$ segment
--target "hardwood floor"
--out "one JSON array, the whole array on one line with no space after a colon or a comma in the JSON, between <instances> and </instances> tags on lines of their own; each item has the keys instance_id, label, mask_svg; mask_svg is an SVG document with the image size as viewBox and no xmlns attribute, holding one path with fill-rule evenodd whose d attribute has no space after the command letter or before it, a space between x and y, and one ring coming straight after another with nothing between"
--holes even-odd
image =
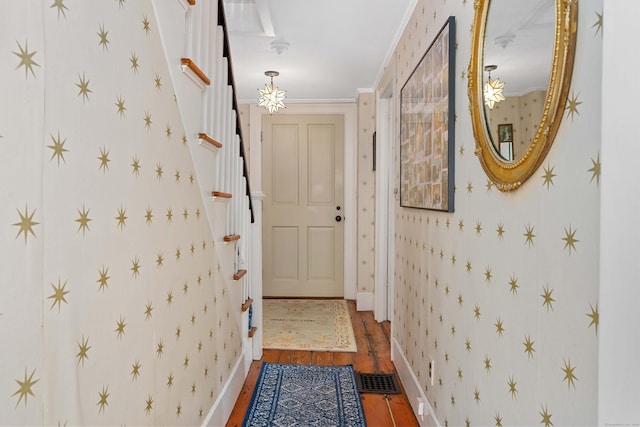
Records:
<instances>
[{"instance_id":1,"label":"hardwood floor","mask_svg":"<svg viewBox=\"0 0 640 427\"><path fill-rule=\"evenodd\" d=\"M355 371L369 373L397 373L390 357L390 322L377 323L374 319L372 312L356 312L354 301L348 301L350 313L358 348L358 353L275 350L264 350L263 357L260 361L254 361L226 426L231 427L237 427L241 426L257 381L262 361L278 363L333 365L353 364ZM400 394L385 395L381 394L361 394L362 401L367 425L371 427L396 426L408 427L419 425L414 415L404 392Z\"/></svg>"}]
</instances>

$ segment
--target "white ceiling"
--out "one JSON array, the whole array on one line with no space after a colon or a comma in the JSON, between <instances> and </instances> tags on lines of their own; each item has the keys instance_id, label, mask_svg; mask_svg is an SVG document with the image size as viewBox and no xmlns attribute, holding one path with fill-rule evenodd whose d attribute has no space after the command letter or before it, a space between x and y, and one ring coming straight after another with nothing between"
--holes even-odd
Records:
<instances>
[{"instance_id":1,"label":"white ceiling","mask_svg":"<svg viewBox=\"0 0 640 427\"><path fill-rule=\"evenodd\" d=\"M417 1L408 0L224 0L225 12L229 34L232 60L238 101L254 103L257 99L257 90L270 81L263 73L268 70L276 70L281 74L273 80L275 85L288 93L285 102L338 102L355 100L359 89L369 90L374 88L382 72L382 68L390 57ZM282 42L284 49L280 54L271 46Z\"/></svg>"}]
</instances>

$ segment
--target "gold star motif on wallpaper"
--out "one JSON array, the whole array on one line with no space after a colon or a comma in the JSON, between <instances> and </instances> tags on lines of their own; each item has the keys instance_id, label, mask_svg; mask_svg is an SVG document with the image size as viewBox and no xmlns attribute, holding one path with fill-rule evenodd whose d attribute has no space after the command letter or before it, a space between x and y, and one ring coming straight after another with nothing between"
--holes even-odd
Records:
<instances>
[{"instance_id":1,"label":"gold star motif on wallpaper","mask_svg":"<svg viewBox=\"0 0 640 427\"><path fill-rule=\"evenodd\" d=\"M132 159L132 162L130 166L132 166L132 174L136 175L137 176L139 175L141 166L139 158L136 156L135 155Z\"/></svg>"},{"instance_id":2,"label":"gold star motif on wallpaper","mask_svg":"<svg viewBox=\"0 0 640 427\"><path fill-rule=\"evenodd\" d=\"M473 392L474 400L477 403L475 404L479 404L481 399L480 398L480 393L477 387L475 387Z\"/></svg>"},{"instance_id":3,"label":"gold star motif on wallpaper","mask_svg":"<svg viewBox=\"0 0 640 427\"><path fill-rule=\"evenodd\" d=\"M582 102L577 100L579 95L575 95L572 90L572 94L568 102L568 105L564 108L567 110L567 114L571 116L572 122L575 114L579 115L578 106L583 103Z\"/></svg>"},{"instance_id":4,"label":"gold star motif on wallpaper","mask_svg":"<svg viewBox=\"0 0 640 427\"><path fill-rule=\"evenodd\" d=\"M565 235L566 236L561 239L565 241L565 244L564 249L568 248L570 254L572 250L576 251L575 244L579 242L579 240L575 239L575 234L577 230L572 230L571 224L568 231L565 227Z\"/></svg>"},{"instance_id":5,"label":"gold star motif on wallpaper","mask_svg":"<svg viewBox=\"0 0 640 427\"><path fill-rule=\"evenodd\" d=\"M180 176L180 172L177 168L176 171L174 175L176 183L179 183L180 182L181 174Z\"/></svg>"},{"instance_id":6,"label":"gold star motif on wallpaper","mask_svg":"<svg viewBox=\"0 0 640 427\"><path fill-rule=\"evenodd\" d=\"M189 365L190 360L188 355L186 355L183 362L183 365L186 369Z\"/></svg>"},{"instance_id":7,"label":"gold star motif on wallpaper","mask_svg":"<svg viewBox=\"0 0 640 427\"><path fill-rule=\"evenodd\" d=\"M549 169L549 165L546 166L548 167L544 167L544 173L542 177L543 181L544 179L543 186L546 185L548 190L550 186L550 185L554 185L553 178L558 175L553 173L554 166Z\"/></svg>"},{"instance_id":8,"label":"gold star motif on wallpaper","mask_svg":"<svg viewBox=\"0 0 640 427\"><path fill-rule=\"evenodd\" d=\"M591 320L590 325L589 323L588 327L595 326L595 331L597 336L598 324L599 326L599 320L598 305L596 304L595 308L590 304L591 313L586 313L586 314Z\"/></svg>"},{"instance_id":9,"label":"gold star motif on wallpaper","mask_svg":"<svg viewBox=\"0 0 640 427\"><path fill-rule=\"evenodd\" d=\"M502 422L502 418L499 413L500 412L496 412L496 414L494 417L494 419L496 427L503 427Z\"/></svg>"},{"instance_id":10,"label":"gold star motif on wallpaper","mask_svg":"<svg viewBox=\"0 0 640 427\"><path fill-rule=\"evenodd\" d=\"M146 15L143 18L142 22L143 26L143 31L145 31L145 32L148 37L150 30L150 23Z\"/></svg>"},{"instance_id":11,"label":"gold star motif on wallpaper","mask_svg":"<svg viewBox=\"0 0 640 427\"><path fill-rule=\"evenodd\" d=\"M11 52L20 58L20 62L16 68L17 70L24 65L25 71L25 78L28 78L28 72L30 71L35 79L36 75L33 69L34 66L41 66L32 59L37 52L38 51L29 52L28 47L28 43L29 42L25 41L25 48L23 49L19 42L15 41L18 45L20 52Z\"/></svg>"},{"instance_id":12,"label":"gold star motif on wallpaper","mask_svg":"<svg viewBox=\"0 0 640 427\"><path fill-rule=\"evenodd\" d=\"M108 287L108 281L110 278L110 276L108 276L108 267L103 266L101 271L100 269L99 272L99 279L95 282L99 283L99 291L103 291L105 290L103 289Z\"/></svg>"},{"instance_id":13,"label":"gold star motif on wallpaper","mask_svg":"<svg viewBox=\"0 0 640 427\"><path fill-rule=\"evenodd\" d=\"M153 409L153 399L152 395L148 395L148 397L145 402L146 403L145 410L145 411L148 416Z\"/></svg>"},{"instance_id":14,"label":"gold star motif on wallpaper","mask_svg":"<svg viewBox=\"0 0 640 427\"><path fill-rule=\"evenodd\" d=\"M191 390L192 394L195 394L196 390L196 386L195 383L192 383Z\"/></svg>"},{"instance_id":15,"label":"gold star motif on wallpaper","mask_svg":"<svg viewBox=\"0 0 640 427\"><path fill-rule=\"evenodd\" d=\"M485 276L485 282L490 283L491 283L492 275L492 271L490 267L486 267L484 274Z\"/></svg>"},{"instance_id":16,"label":"gold star motif on wallpaper","mask_svg":"<svg viewBox=\"0 0 640 427\"><path fill-rule=\"evenodd\" d=\"M176 415L179 416L181 415L182 408L180 403L179 403L176 408Z\"/></svg>"},{"instance_id":17,"label":"gold star motif on wallpaper","mask_svg":"<svg viewBox=\"0 0 640 427\"><path fill-rule=\"evenodd\" d=\"M12 397L18 395L18 400L16 404L16 409L24 397L25 408L27 405L28 394L35 397L32 388L40 379L33 380L33 377L36 371L36 369L33 370L31 374L27 378L27 371L25 367L24 379L23 381L15 380L19 387L16 392L12 394Z\"/></svg>"},{"instance_id":18,"label":"gold star motif on wallpaper","mask_svg":"<svg viewBox=\"0 0 640 427\"><path fill-rule=\"evenodd\" d=\"M66 280L61 286L59 277L58 278L57 286L52 283L50 284L53 289L54 293L46 299L53 299L53 302L50 308L52 310L57 303L60 312L61 302L68 303L65 297L70 291L65 290L67 284Z\"/></svg>"},{"instance_id":19,"label":"gold star motif on wallpaper","mask_svg":"<svg viewBox=\"0 0 640 427\"><path fill-rule=\"evenodd\" d=\"M496 332L501 338L503 335L504 330L503 323L500 317L498 317L497 322L494 324L496 328Z\"/></svg>"},{"instance_id":20,"label":"gold star motif on wallpaper","mask_svg":"<svg viewBox=\"0 0 640 427\"><path fill-rule=\"evenodd\" d=\"M549 427L554 425L551 421L552 414L549 413L546 405L543 407L541 406L542 411L539 412L539 414L542 418L540 421L540 423L544 424L545 427Z\"/></svg>"},{"instance_id":21,"label":"gold star motif on wallpaper","mask_svg":"<svg viewBox=\"0 0 640 427\"><path fill-rule=\"evenodd\" d=\"M126 225L126 221L128 217L126 215L126 209L121 206L118 210L118 214L115 218L117 221L117 226L118 228L123 229Z\"/></svg>"},{"instance_id":22,"label":"gold star motif on wallpaper","mask_svg":"<svg viewBox=\"0 0 640 427\"><path fill-rule=\"evenodd\" d=\"M77 211L80 216L76 219L74 221L79 223L78 230L77 229L78 232L82 231L83 236L85 235L86 231L90 231L89 224L92 220L88 215L90 210L87 210L83 204L83 206L82 211L78 209L77 210Z\"/></svg>"},{"instance_id":23,"label":"gold star motif on wallpaper","mask_svg":"<svg viewBox=\"0 0 640 427\"><path fill-rule=\"evenodd\" d=\"M98 35L99 39L99 46L102 46L103 50L108 50L108 46L110 42L108 39L108 31L105 30L103 24L100 24L99 29L99 30L96 34Z\"/></svg>"},{"instance_id":24,"label":"gold star motif on wallpaper","mask_svg":"<svg viewBox=\"0 0 640 427\"><path fill-rule=\"evenodd\" d=\"M160 251L157 255L156 261L157 268L161 268L163 265L164 260L163 255Z\"/></svg>"},{"instance_id":25,"label":"gold star motif on wallpaper","mask_svg":"<svg viewBox=\"0 0 640 427\"><path fill-rule=\"evenodd\" d=\"M479 320L481 316L481 311L479 306L477 305L475 305L474 308L474 318L475 316L476 320Z\"/></svg>"},{"instance_id":26,"label":"gold star motif on wallpaper","mask_svg":"<svg viewBox=\"0 0 640 427\"><path fill-rule=\"evenodd\" d=\"M136 381L139 375L140 375L140 371L141 365L137 359L136 359L135 363L130 366L132 366L132 370L130 374L132 377L132 381Z\"/></svg>"},{"instance_id":27,"label":"gold star motif on wallpaper","mask_svg":"<svg viewBox=\"0 0 640 427\"><path fill-rule=\"evenodd\" d=\"M177 248L175 254L175 256L176 260L180 260L181 255L181 251L180 248Z\"/></svg>"},{"instance_id":28,"label":"gold star motif on wallpaper","mask_svg":"<svg viewBox=\"0 0 640 427\"><path fill-rule=\"evenodd\" d=\"M552 298L552 296L553 290L549 290L548 287L543 288L544 293L540 295L543 299L543 307L547 306L547 312L549 309L553 310L553 303L556 300Z\"/></svg>"},{"instance_id":29,"label":"gold star motif on wallpaper","mask_svg":"<svg viewBox=\"0 0 640 427\"><path fill-rule=\"evenodd\" d=\"M172 222L173 214L172 209L168 207L166 215L167 221L167 222L171 223Z\"/></svg>"},{"instance_id":30,"label":"gold star motif on wallpaper","mask_svg":"<svg viewBox=\"0 0 640 427\"><path fill-rule=\"evenodd\" d=\"M110 394L108 390L108 385L105 389L104 385L101 392L99 392L99 396L100 398L98 404L97 402L97 406L99 406L99 414L103 412L104 412L105 405L106 406L108 406L108 399L110 395Z\"/></svg>"},{"instance_id":31,"label":"gold star motif on wallpaper","mask_svg":"<svg viewBox=\"0 0 640 427\"><path fill-rule=\"evenodd\" d=\"M109 169L108 163L110 162L109 156L109 152L110 151L106 150L106 147L102 147L101 149L100 147L100 155L97 160L100 160L99 170L103 170L105 174Z\"/></svg>"},{"instance_id":32,"label":"gold star motif on wallpaper","mask_svg":"<svg viewBox=\"0 0 640 427\"><path fill-rule=\"evenodd\" d=\"M518 279L516 277L512 276L511 275L509 282L510 287L510 291L514 296L517 295L519 286L517 282L518 282Z\"/></svg>"},{"instance_id":33,"label":"gold star motif on wallpaper","mask_svg":"<svg viewBox=\"0 0 640 427\"><path fill-rule=\"evenodd\" d=\"M176 339L177 341L181 336L181 327L177 326L179 327L176 327L176 333L175 331Z\"/></svg>"},{"instance_id":34,"label":"gold star motif on wallpaper","mask_svg":"<svg viewBox=\"0 0 640 427\"><path fill-rule=\"evenodd\" d=\"M163 172L163 168L161 164L157 163L155 172L159 181L160 180L162 179Z\"/></svg>"},{"instance_id":35,"label":"gold star motif on wallpaper","mask_svg":"<svg viewBox=\"0 0 640 427\"><path fill-rule=\"evenodd\" d=\"M84 72L83 73L81 77L78 73L78 78L79 82L75 84L78 87L79 91L77 95L78 96L82 96L83 102L84 104L84 102L89 100L89 94L93 92L89 89L90 80L86 79Z\"/></svg>"},{"instance_id":36,"label":"gold star motif on wallpaper","mask_svg":"<svg viewBox=\"0 0 640 427\"><path fill-rule=\"evenodd\" d=\"M194 184L193 183L195 179L193 174L190 174L189 177L190 184Z\"/></svg>"},{"instance_id":37,"label":"gold star motif on wallpaper","mask_svg":"<svg viewBox=\"0 0 640 427\"><path fill-rule=\"evenodd\" d=\"M20 234L24 233L24 239L26 245L28 235L30 232L33 237L37 237L33 229L34 226L40 223L33 221L33 216L35 215L36 209L34 209L29 215L27 206L25 203L25 210L24 215L18 210L17 210L20 217L20 222L11 224L20 228L16 236L16 240L20 235Z\"/></svg>"},{"instance_id":38,"label":"gold star motif on wallpaper","mask_svg":"<svg viewBox=\"0 0 640 427\"><path fill-rule=\"evenodd\" d=\"M597 186L599 186L599 180L601 173L601 165L599 157L599 152L596 160L592 159L591 158L592 163L592 167L587 171L592 173L592 174L590 182L592 182L595 177L596 179Z\"/></svg>"},{"instance_id":39,"label":"gold star motif on wallpaper","mask_svg":"<svg viewBox=\"0 0 640 427\"><path fill-rule=\"evenodd\" d=\"M569 390L570 389L572 385L575 390L575 385L574 381L576 381L579 379L574 375L575 366L572 367L571 364L570 359L567 361L563 359L564 365L562 369L565 375L564 376L563 381L567 381Z\"/></svg>"},{"instance_id":40,"label":"gold star motif on wallpaper","mask_svg":"<svg viewBox=\"0 0 640 427\"><path fill-rule=\"evenodd\" d=\"M471 182L469 181L466 187L467 193L470 194L471 194L473 190L473 186Z\"/></svg>"},{"instance_id":41,"label":"gold star motif on wallpaper","mask_svg":"<svg viewBox=\"0 0 640 427\"><path fill-rule=\"evenodd\" d=\"M516 396L518 392L517 389L517 381L514 380L512 376L510 376L508 381L509 393L511 394L512 398L512 399L516 399Z\"/></svg>"},{"instance_id":42,"label":"gold star motif on wallpaper","mask_svg":"<svg viewBox=\"0 0 640 427\"><path fill-rule=\"evenodd\" d=\"M535 351L534 344L535 342L531 340L530 335L527 335L523 344L525 348L524 352L527 353L529 359L533 358L533 354Z\"/></svg>"},{"instance_id":43,"label":"gold star motif on wallpaper","mask_svg":"<svg viewBox=\"0 0 640 427\"><path fill-rule=\"evenodd\" d=\"M50 7L51 8L57 8L58 15L58 19L59 19L61 14L66 19L65 9L66 10L70 10L64 4L64 0L54 0Z\"/></svg>"},{"instance_id":44,"label":"gold star motif on wallpaper","mask_svg":"<svg viewBox=\"0 0 640 427\"><path fill-rule=\"evenodd\" d=\"M185 209L187 208L183 209L183 216L185 220L187 220L189 215L189 213L187 209Z\"/></svg>"},{"instance_id":45,"label":"gold star motif on wallpaper","mask_svg":"<svg viewBox=\"0 0 640 427\"><path fill-rule=\"evenodd\" d=\"M467 338L466 337L465 344L465 348L468 353L470 353L472 350L472 345L469 339Z\"/></svg>"},{"instance_id":46,"label":"gold star motif on wallpaper","mask_svg":"<svg viewBox=\"0 0 640 427\"><path fill-rule=\"evenodd\" d=\"M88 336L85 340L85 338L83 335L81 342L77 343L79 350L79 352L75 355L78 359L78 364L82 363L83 367L84 365L84 361L89 358L88 357L88 352L91 348L92 347L88 345Z\"/></svg>"},{"instance_id":47,"label":"gold star motif on wallpaper","mask_svg":"<svg viewBox=\"0 0 640 427\"><path fill-rule=\"evenodd\" d=\"M463 220L459 220L458 225L459 230L462 231L464 228L464 222Z\"/></svg>"},{"instance_id":48,"label":"gold star motif on wallpaper","mask_svg":"<svg viewBox=\"0 0 640 427\"><path fill-rule=\"evenodd\" d=\"M199 208L198 208L196 208L196 218L198 218L199 220L201 213Z\"/></svg>"},{"instance_id":49,"label":"gold star motif on wallpaper","mask_svg":"<svg viewBox=\"0 0 640 427\"><path fill-rule=\"evenodd\" d=\"M475 230L477 235L481 235L482 230L482 226L480 221L478 220L476 223Z\"/></svg>"},{"instance_id":50,"label":"gold star motif on wallpaper","mask_svg":"<svg viewBox=\"0 0 640 427\"><path fill-rule=\"evenodd\" d=\"M470 273L472 269L472 264L470 260L467 260L465 264L465 268L468 274L469 273Z\"/></svg>"},{"instance_id":51,"label":"gold star motif on wallpaper","mask_svg":"<svg viewBox=\"0 0 640 427\"><path fill-rule=\"evenodd\" d=\"M153 215L152 210L150 207L147 207L145 211L145 222L150 225L152 224Z\"/></svg>"},{"instance_id":52,"label":"gold star motif on wallpaper","mask_svg":"<svg viewBox=\"0 0 640 427\"><path fill-rule=\"evenodd\" d=\"M451 258L451 262L453 266L455 264L457 260L455 254L452 254Z\"/></svg>"},{"instance_id":53,"label":"gold star motif on wallpaper","mask_svg":"<svg viewBox=\"0 0 640 427\"><path fill-rule=\"evenodd\" d=\"M525 244L528 244L530 248L533 244L534 246L533 240L536 236L533 232L535 227L534 227L529 224L525 228L525 233L522 235L526 237L525 242Z\"/></svg>"},{"instance_id":54,"label":"gold star motif on wallpaper","mask_svg":"<svg viewBox=\"0 0 640 427\"><path fill-rule=\"evenodd\" d=\"M173 385L173 381L174 377L173 376L171 372L167 378L167 384L166 382L167 388L171 389L172 385Z\"/></svg>"},{"instance_id":55,"label":"gold star motif on wallpaper","mask_svg":"<svg viewBox=\"0 0 640 427\"><path fill-rule=\"evenodd\" d=\"M65 163L64 153L70 151L66 149L65 150L64 146L66 142L66 138L61 140L60 134L58 130L57 138L52 135L50 135L52 142L53 140L53 145L46 146L51 149L53 152L50 160L57 159L57 163L59 167L61 158Z\"/></svg>"},{"instance_id":56,"label":"gold star motif on wallpaper","mask_svg":"<svg viewBox=\"0 0 640 427\"><path fill-rule=\"evenodd\" d=\"M462 294L459 294L458 297L458 303L461 307L463 304L463 298Z\"/></svg>"},{"instance_id":57,"label":"gold star motif on wallpaper","mask_svg":"<svg viewBox=\"0 0 640 427\"><path fill-rule=\"evenodd\" d=\"M125 329L127 325L124 319L121 315L120 318L117 322L117 327L114 332L116 332L118 338L125 334Z\"/></svg>"},{"instance_id":58,"label":"gold star motif on wallpaper","mask_svg":"<svg viewBox=\"0 0 640 427\"><path fill-rule=\"evenodd\" d=\"M498 238L502 240L505 237L503 236L505 232L504 226L502 222L500 222L497 224L498 228L496 230Z\"/></svg>"},{"instance_id":59,"label":"gold star motif on wallpaper","mask_svg":"<svg viewBox=\"0 0 640 427\"><path fill-rule=\"evenodd\" d=\"M488 179L485 185L487 192L491 192L495 184L489 179Z\"/></svg>"},{"instance_id":60,"label":"gold star motif on wallpaper","mask_svg":"<svg viewBox=\"0 0 640 427\"><path fill-rule=\"evenodd\" d=\"M166 301L168 305L172 305L171 304L173 301L173 296L172 291L169 291L167 294L167 296Z\"/></svg>"},{"instance_id":61,"label":"gold star motif on wallpaper","mask_svg":"<svg viewBox=\"0 0 640 427\"><path fill-rule=\"evenodd\" d=\"M592 26L591 28L596 28L595 35L602 31L603 25L603 14L601 13L595 12L596 16L596 21Z\"/></svg>"},{"instance_id":62,"label":"gold star motif on wallpaper","mask_svg":"<svg viewBox=\"0 0 640 427\"><path fill-rule=\"evenodd\" d=\"M451 394L450 399L451 406L454 407L456 403L455 396L456 395Z\"/></svg>"},{"instance_id":63,"label":"gold star motif on wallpaper","mask_svg":"<svg viewBox=\"0 0 640 427\"><path fill-rule=\"evenodd\" d=\"M161 91L162 86L161 77L156 72L154 80L154 87L159 91Z\"/></svg>"},{"instance_id":64,"label":"gold star motif on wallpaper","mask_svg":"<svg viewBox=\"0 0 640 427\"><path fill-rule=\"evenodd\" d=\"M183 146L184 145L186 146L188 140L186 136L186 135L183 134L182 139ZM175 94L174 97L175 99Z\"/></svg>"},{"instance_id":65,"label":"gold star motif on wallpaper","mask_svg":"<svg viewBox=\"0 0 640 427\"><path fill-rule=\"evenodd\" d=\"M117 99L115 104L117 108L117 114L122 118L126 117L125 116L125 112L127 109L125 106L125 102L120 95L117 98Z\"/></svg>"},{"instance_id":66,"label":"gold star motif on wallpaper","mask_svg":"<svg viewBox=\"0 0 640 427\"><path fill-rule=\"evenodd\" d=\"M151 302L150 302L145 305L145 313L144 311L145 319L147 320L152 317L152 313L153 307Z\"/></svg>"},{"instance_id":67,"label":"gold star motif on wallpaper","mask_svg":"<svg viewBox=\"0 0 640 427\"><path fill-rule=\"evenodd\" d=\"M137 278L139 276L140 272L141 265L140 264L139 257L135 257L132 261L132 266L130 269L132 272L132 276L133 278Z\"/></svg>"},{"instance_id":68,"label":"gold star motif on wallpaper","mask_svg":"<svg viewBox=\"0 0 640 427\"><path fill-rule=\"evenodd\" d=\"M139 59L135 52L136 51L132 51L129 60L132 66L130 67L134 72L134 74L138 74L138 69L140 66L138 62Z\"/></svg>"},{"instance_id":69,"label":"gold star motif on wallpaper","mask_svg":"<svg viewBox=\"0 0 640 427\"><path fill-rule=\"evenodd\" d=\"M144 119L145 125L145 127L148 129L146 130L150 130L152 122L152 117L150 113L145 111Z\"/></svg>"},{"instance_id":70,"label":"gold star motif on wallpaper","mask_svg":"<svg viewBox=\"0 0 640 427\"><path fill-rule=\"evenodd\" d=\"M461 368L458 368L457 371L457 376L460 381L462 381L463 377L463 372Z\"/></svg>"},{"instance_id":71,"label":"gold star motif on wallpaper","mask_svg":"<svg viewBox=\"0 0 640 427\"><path fill-rule=\"evenodd\" d=\"M190 322L191 320L191 324L195 324L196 320L196 316L193 314L192 314L191 318Z\"/></svg>"}]
</instances>

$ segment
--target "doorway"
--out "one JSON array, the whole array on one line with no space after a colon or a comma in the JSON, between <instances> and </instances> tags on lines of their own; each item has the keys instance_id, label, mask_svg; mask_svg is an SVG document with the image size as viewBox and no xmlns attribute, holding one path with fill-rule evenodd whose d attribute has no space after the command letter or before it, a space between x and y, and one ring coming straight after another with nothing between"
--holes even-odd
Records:
<instances>
[{"instance_id":1,"label":"doorway","mask_svg":"<svg viewBox=\"0 0 640 427\"><path fill-rule=\"evenodd\" d=\"M265 196L263 206L263 297L344 297L344 116L323 114L313 115L286 114L262 116L262 182Z\"/></svg>"}]
</instances>

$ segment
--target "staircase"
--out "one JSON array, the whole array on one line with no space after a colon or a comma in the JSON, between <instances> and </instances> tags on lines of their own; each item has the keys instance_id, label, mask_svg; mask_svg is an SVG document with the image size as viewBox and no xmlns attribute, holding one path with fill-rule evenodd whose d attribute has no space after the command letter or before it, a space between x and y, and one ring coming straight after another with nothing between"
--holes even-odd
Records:
<instances>
[{"instance_id":1,"label":"staircase","mask_svg":"<svg viewBox=\"0 0 640 427\"><path fill-rule=\"evenodd\" d=\"M261 262L260 258L261 234L259 219L260 198L256 199L258 210L254 208L249 187L248 172L232 69L231 56L222 0L153 0L154 7L164 48L175 90L176 98L188 138L197 177L205 202L206 212L229 295L234 306L232 312L242 331L243 354L238 361L236 368L240 388L252 360L261 358L260 316L256 316L261 298ZM229 402L216 402L212 411L221 406L220 413L230 413ZM235 401L237 385L231 384L223 394ZM209 423L220 421L210 415ZM251 267L257 266L255 278ZM251 295L255 295L256 305Z\"/></svg>"}]
</instances>

